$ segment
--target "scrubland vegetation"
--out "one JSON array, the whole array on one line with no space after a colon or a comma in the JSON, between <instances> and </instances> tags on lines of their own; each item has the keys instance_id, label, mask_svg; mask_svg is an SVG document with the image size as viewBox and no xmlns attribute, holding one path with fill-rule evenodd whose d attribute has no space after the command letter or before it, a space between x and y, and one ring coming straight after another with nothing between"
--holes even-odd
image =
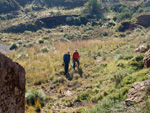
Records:
<instances>
[{"instance_id":1,"label":"scrubland vegetation","mask_svg":"<svg viewBox=\"0 0 150 113\"><path fill-rule=\"evenodd\" d=\"M136 106L129 108L125 108L125 101L128 92L133 83L149 79L146 74L149 73L150 69L144 69L142 62L145 53L135 53L135 49L142 44L149 46L150 35L149 28L136 28L133 30L122 32L118 29L123 29L120 22L129 21L136 24L136 16L150 11L149 6L146 5L146 2L132 2L128 1L122 2L117 1L110 5L108 1L105 7L105 1L101 2L96 0L90 0L86 3L81 4L77 7L68 7L64 5L58 7L57 2L60 0L57 0L56 4L52 4L57 7L48 6L42 3L36 4L36 2L32 2L32 5L28 3L24 6L19 5L23 11L18 10L19 14L11 18L7 15L15 15L10 13L1 14L0 17L1 26L6 27L12 26L12 22L16 24L27 22L31 20L41 18L45 16L67 15L71 14L81 15L78 17L68 17L67 20L80 21L81 17L85 17L90 21L85 24L77 25L60 25L53 28L42 27L42 28L36 31L26 30L22 33L0 33L0 40L10 44L10 49L13 52L8 56L23 66L26 71L26 112L31 113L35 112L54 113L107 113L130 112L148 112L148 106L142 107ZM79 69L75 71L70 66L68 75L64 76L64 70L62 65L63 61L63 56L69 49L71 56L75 49L78 49L80 56L80 60L81 64ZM44 0L44 3L56 3L52 0L50 1ZM14 0L14 4L19 4L20 3ZM149 103L148 99L144 103ZM65 4L62 1L61 4ZM35 3L37 7L34 7Z\"/></svg>"}]
</instances>

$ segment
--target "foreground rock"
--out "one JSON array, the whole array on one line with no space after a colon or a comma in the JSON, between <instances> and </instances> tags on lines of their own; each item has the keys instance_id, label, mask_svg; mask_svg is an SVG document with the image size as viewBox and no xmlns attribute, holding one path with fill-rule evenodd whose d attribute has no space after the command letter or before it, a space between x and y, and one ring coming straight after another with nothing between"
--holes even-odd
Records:
<instances>
[{"instance_id":1,"label":"foreground rock","mask_svg":"<svg viewBox=\"0 0 150 113\"><path fill-rule=\"evenodd\" d=\"M148 88L149 90L150 84L150 80L147 80L145 81L134 83L130 90L129 90L126 101L125 101L127 106L134 105L132 104L138 103L144 101L144 97L146 96L147 92Z\"/></svg>"},{"instance_id":2,"label":"foreground rock","mask_svg":"<svg viewBox=\"0 0 150 113\"><path fill-rule=\"evenodd\" d=\"M22 67L18 64L14 62L10 59L4 55L0 53L0 113L24 113L25 109L25 71L23 67Z\"/></svg>"},{"instance_id":3,"label":"foreground rock","mask_svg":"<svg viewBox=\"0 0 150 113\"><path fill-rule=\"evenodd\" d=\"M150 66L150 52L148 52L145 57L144 56L143 63L145 68L149 68Z\"/></svg>"}]
</instances>

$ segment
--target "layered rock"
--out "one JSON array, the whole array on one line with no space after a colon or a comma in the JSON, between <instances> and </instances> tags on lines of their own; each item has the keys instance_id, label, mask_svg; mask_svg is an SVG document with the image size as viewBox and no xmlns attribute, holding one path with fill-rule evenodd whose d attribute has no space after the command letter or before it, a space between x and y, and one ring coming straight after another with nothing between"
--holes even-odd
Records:
<instances>
[{"instance_id":1,"label":"layered rock","mask_svg":"<svg viewBox=\"0 0 150 113\"><path fill-rule=\"evenodd\" d=\"M130 90L129 90L126 101L125 101L127 106L133 105L134 103L138 103L144 101L144 97L146 96L147 92L148 88L149 90L150 84L150 80L145 80L147 81L138 82L134 83Z\"/></svg>"},{"instance_id":2,"label":"layered rock","mask_svg":"<svg viewBox=\"0 0 150 113\"><path fill-rule=\"evenodd\" d=\"M145 57L144 56L143 63L145 68L149 68L150 66L150 52L148 52Z\"/></svg>"},{"instance_id":3,"label":"layered rock","mask_svg":"<svg viewBox=\"0 0 150 113\"><path fill-rule=\"evenodd\" d=\"M150 25L150 15L148 14L144 14L146 15L142 15L138 17L137 18L137 24L141 25L145 27L149 27Z\"/></svg>"},{"instance_id":4,"label":"layered rock","mask_svg":"<svg viewBox=\"0 0 150 113\"><path fill-rule=\"evenodd\" d=\"M4 55L0 53L0 113L24 113L25 111L25 72L24 68L17 63L14 62L10 59Z\"/></svg>"}]
</instances>

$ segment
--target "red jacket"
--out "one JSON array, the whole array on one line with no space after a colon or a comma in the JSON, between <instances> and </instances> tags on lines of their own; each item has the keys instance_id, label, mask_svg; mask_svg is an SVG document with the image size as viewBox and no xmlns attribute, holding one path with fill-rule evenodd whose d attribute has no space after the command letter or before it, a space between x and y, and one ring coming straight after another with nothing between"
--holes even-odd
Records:
<instances>
[{"instance_id":1,"label":"red jacket","mask_svg":"<svg viewBox=\"0 0 150 113\"><path fill-rule=\"evenodd\" d=\"M78 52L74 52L72 58L72 60L80 58L79 57L79 53Z\"/></svg>"}]
</instances>

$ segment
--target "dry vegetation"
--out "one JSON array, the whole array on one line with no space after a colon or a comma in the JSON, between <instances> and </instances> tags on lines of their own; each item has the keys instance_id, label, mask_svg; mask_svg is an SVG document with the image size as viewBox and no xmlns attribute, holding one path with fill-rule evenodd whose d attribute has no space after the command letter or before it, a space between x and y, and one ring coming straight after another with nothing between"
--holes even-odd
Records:
<instances>
[{"instance_id":1,"label":"dry vegetation","mask_svg":"<svg viewBox=\"0 0 150 113\"><path fill-rule=\"evenodd\" d=\"M32 90L37 90L45 94L45 99L40 101L40 105L36 105L36 99L35 102L35 111L37 106L44 111L48 111L48 109L54 112L65 112L69 113L75 111L81 112L86 110L85 107L91 107L105 98L118 100L119 99L124 100L130 87L134 82L149 79L146 75L149 71L149 69L142 69L140 62L142 61L137 61L137 65L133 66L136 58L144 58L140 55L134 52L136 47L141 43L149 39L138 39L142 37L136 31L124 38L116 38L112 37L110 38L106 37L102 39L105 41L99 40L93 40L68 42L64 42L58 41L52 43L48 41L41 45L36 45L27 49L19 50L12 53L10 57L21 64L26 70L27 90L27 94ZM75 48L77 48L80 54L81 58L80 60L81 64L80 69L75 71L70 67L69 75L63 76L64 70L62 66L62 60L63 54L69 50L72 54ZM104 57L103 58L107 59L97 64L97 59ZM46 46L50 46L50 49L43 50L41 49ZM27 103L27 109L31 111L31 107L29 103ZM150 32L145 31L146 37ZM124 110L123 105L120 109Z\"/></svg>"},{"instance_id":2,"label":"dry vegetation","mask_svg":"<svg viewBox=\"0 0 150 113\"><path fill-rule=\"evenodd\" d=\"M125 112L135 112L137 109L124 109L124 101L126 98L128 90L134 82L141 81L148 79L146 75L150 70L150 69L143 69L142 61L144 54L135 53L135 49L142 44L149 46L150 35L149 28L145 29L140 29L138 28L133 31L118 32L119 21L115 21L113 17L117 16L118 12L113 11L106 14L106 19L99 20L93 19L85 25L76 26L60 25L53 29L43 28L35 32L30 31L26 31L23 33L0 33L0 40L9 44L10 44L13 50L9 57L23 66L26 71L26 112L31 113L35 112L58 113L92 113ZM82 8L78 8L67 10L62 7L37 11L29 11L27 14L20 12L19 16L12 19L4 20L1 21L3 27L12 26L12 24L16 24L47 16L52 16L60 14L64 15L67 14L80 14ZM70 65L68 76L63 75L64 71L62 66L63 60L63 56L69 49L71 56L75 49L78 49L81 58L80 59L81 64L79 70L74 71ZM27 9L31 9L30 4L24 8ZM118 16L117 20L121 20ZM5 14L0 16L6 16Z\"/></svg>"}]
</instances>

